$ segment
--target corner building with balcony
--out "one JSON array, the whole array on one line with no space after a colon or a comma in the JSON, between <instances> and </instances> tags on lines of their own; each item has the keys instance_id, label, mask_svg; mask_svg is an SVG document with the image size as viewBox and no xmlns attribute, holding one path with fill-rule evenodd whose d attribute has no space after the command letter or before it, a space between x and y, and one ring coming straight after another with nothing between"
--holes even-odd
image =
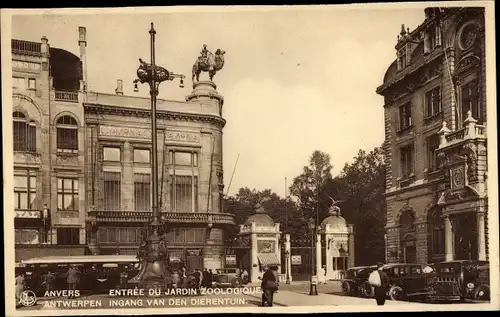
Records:
<instances>
[{"instance_id":1,"label":"corner building with balcony","mask_svg":"<svg viewBox=\"0 0 500 317\"><path fill-rule=\"evenodd\" d=\"M28 194L31 189L29 173L21 170L24 165L33 166L36 176L36 189L45 195L36 195L35 204L16 205L16 215L25 209L39 215L38 219L16 222L16 232L40 236L38 240L32 240L31 254L21 254L26 246L26 238L16 245L17 260L40 255L46 249L53 253L64 246L65 254L135 254L151 217L152 186L151 181L151 99L123 95L123 81L117 79L117 87L114 93L89 92L86 75L86 28L80 27L79 34L80 59L69 52L64 61L73 60L74 70L66 68L61 74L63 83L67 84L74 75L75 86L57 90L55 68L47 61L47 71L40 70L41 81L52 100L40 100L35 104L41 104L39 114L46 107L45 127L26 101L30 94L41 94L30 90L14 91L14 122L21 121L16 112L17 106L24 115L22 133L27 135L24 147L32 146L31 135L38 141L36 151L16 151L16 173L26 175ZM159 206L162 221L166 226L165 234L170 259L183 261L188 269L225 267L225 231L234 225L233 215L222 213L223 181L222 148L222 130L226 123L222 116L223 98L217 91L214 83L201 81L193 84L193 92L186 96L186 101L157 100ZM49 48L47 39L42 38L41 50ZM27 56L13 55L13 59L34 58L22 51ZM26 45L40 45L22 41L12 41Z\"/></svg>"},{"instance_id":2,"label":"corner building with balcony","mask_svg":"<svg viewBox=\"0 0 500 317\"><path fill-rule=\"evenodd\" d=\"M441 261L475 259L486 260L488 256L488 198L487 189L486 84L484 8L425 8L425 21L412 32L403 25L395 47L398 58L388 67L383 83L376 92L384 97L387 219L386 230L386 262L429 263Z\"/></svg>"}]
</instances>

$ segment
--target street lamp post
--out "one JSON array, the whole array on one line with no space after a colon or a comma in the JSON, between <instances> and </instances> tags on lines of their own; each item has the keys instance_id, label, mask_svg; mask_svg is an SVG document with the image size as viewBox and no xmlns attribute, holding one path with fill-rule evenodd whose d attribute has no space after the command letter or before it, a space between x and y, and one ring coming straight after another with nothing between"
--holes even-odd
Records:
<instances>
[{"instance_id":1,"label":"street lamp post","mask_svg":"<svg viewBox=\"0 0 500 317\"><path fill-rule=\"evenodd\" d=\"M317 288L317 278L315 275L315 256L314 252L315 232L315 221L313 218L309 219L309 228L311 231L311 254L312 264L311 273L310 286L310 290L309 295L318 295Z\"/></svg>"},{"instance_id":2,"label":"street lamp post","mask_svg":"<svg viewBox=\"0 0 500 317\"><path fill-rule=\"evenodd\" d=\"M153 23L151 23L150 36L150 42L151 64L148 64L140 59L139 60L141 64L137 71L138 79L134 80L134 91L138 91L137 82L146 83L150 86L151 106L151 124L152 146L151 164L152 180L152 216L149 231L149 236L138 252L143 255L141 271L134 279L138 281L142 287L147 289L164 287L168 276L168 260L166 247L162 239L159 234L159 230L161 225L158 201L158 173L156 107L156 100L159 90L159 84L164 81L176 78L181 78L180 85L182 89L184 75L170 73L166 69L155 64L155 36L156 32Z\"/></svg>"},{"instance_id":3,"label":"street lamp post","mask_svg":"<svg viewBox=\"0 0 500 317\"><path fill-rule=\"evenodd\" d=\"M289 268L290 260L290 253L287 249L285 252L286 266L286 284L290 284L291 283L290 278L290 272Z\"/></svg>"}]
</instances>

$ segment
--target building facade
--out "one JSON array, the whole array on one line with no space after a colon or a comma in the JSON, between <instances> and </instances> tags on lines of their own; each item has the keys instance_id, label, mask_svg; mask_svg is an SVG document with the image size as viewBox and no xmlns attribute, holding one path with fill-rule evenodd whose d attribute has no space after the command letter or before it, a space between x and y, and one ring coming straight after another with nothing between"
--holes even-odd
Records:
<instances>
[{"instance_id":1,"label":"building facade","mask_svg":"<svg viewBox=\"0 0 500 317\"><path fill-rule=\"evenodd\" d=\"M150 99L123 95L123 82L119 79L114 93L91 92L87 90L86 29L80 26L78 39L80 58L62 49L50 48L45 37L40 44L13 40L13 68L14 84L25 80L25 88L14 88L14 142L16 186L16 260L42 254L56 254L58 249L68 250L72 253L111 254L134 254L145 235L146 228L151 216L151 136ZM234 223L233 215L222 213L223 172L222 131L226 121L222 117L223 98L217 91L214 82L201 82L194 83L192 92L181 102L157 99L159 206L171 260L181 260L190 268L224 268L225 238L226 232ZM32 79L36 79L36 87L32 89Z\"/></svg>"},{"instance_id":2,"label":"building facade","mask_svg":"<svg viewBox=\"0 0 500 317\"><path fill-rule=\"evenodd\" d=\"M428 263L447 260L474 259L488 259L487 230L488 196L487 191L486 82L484 8L426 8L424 22L413 31L402 26L396 45L397 58L390 66L385 75L383 84L376 91L384 97L387 219L386 232L386 262Z\"/></svg>"}]
</instances>

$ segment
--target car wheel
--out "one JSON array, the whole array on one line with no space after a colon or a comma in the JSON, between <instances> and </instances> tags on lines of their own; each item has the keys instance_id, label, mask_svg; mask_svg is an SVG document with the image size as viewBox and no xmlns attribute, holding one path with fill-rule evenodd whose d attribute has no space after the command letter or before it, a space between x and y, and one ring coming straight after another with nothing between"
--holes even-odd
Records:
<instances>
[{"instance_id":1,"label":"car wheel","mask_svg":"<svg viewBox=\"0 0 500 317\"><path fill-rule=\"evenodd\" d=\"M233 288L237 288L241 286L242 284L242 280L240 278L236 278L232 280L231 284Z\"/></svg>"},{"instance_id":2,"label":"car wheel","mask_svg":"<svg viewBox=\"0 0 500 317\"><path fill-rule=\"evenodd\" d=\"M374 292L373 291L373 287L368 283L363 283L360 287L361 291L361 295L364 297L372 297Z\"/></svg>"},{"instance_id":3,"label":"car wheel","mask_svg":"<svg viewBox=\"0 0 500 317\"><path fill-rule=\"evenodd\" d=\"M397 285L393 285L390 289L389 292L389 296L391 300L398 301L404 300L405 296L404 291L401 287Z\"/></svg>"},{"instance_id":4,"label":"car wheel","mask_svg":"<svg viewBox=\"0 0 500 317\"><path fill-rule=\"evenodd\" d=\"M490 290L489 286L485 285L479 285L481 286L477 287L474 293L474 299L476 300L485 301L489 301L490 299Z\"/></svg>"},{"instance_id":5,"label":"car wheel","mask_svg":"<svg viewBox=\"0 0 500 317\"><path fill-rule=\"evenodd\" d=\"M344 282L346 281L342 282L341 287L342 293L346 295L350 295L352 290L351 284L348 282Z\"/></svg>"}]
</instances>

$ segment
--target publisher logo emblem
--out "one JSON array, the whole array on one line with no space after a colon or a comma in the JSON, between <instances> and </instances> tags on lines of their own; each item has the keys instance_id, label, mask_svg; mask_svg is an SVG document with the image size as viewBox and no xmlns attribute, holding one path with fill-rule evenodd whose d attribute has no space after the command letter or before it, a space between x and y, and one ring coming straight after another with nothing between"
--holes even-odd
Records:
<instances>
[{"instance_id":1,"label":"publisher logo emblem","mask_svg":"<svg viewBox=\"0 0 500 317\"><path fill-rule=\"evenodd\" d=\"M34 306L37 301L37 299L35 293L29 290L27 290L23 292L20 297L20 304L26 307Z\"/></svg>"}]
</instances>

